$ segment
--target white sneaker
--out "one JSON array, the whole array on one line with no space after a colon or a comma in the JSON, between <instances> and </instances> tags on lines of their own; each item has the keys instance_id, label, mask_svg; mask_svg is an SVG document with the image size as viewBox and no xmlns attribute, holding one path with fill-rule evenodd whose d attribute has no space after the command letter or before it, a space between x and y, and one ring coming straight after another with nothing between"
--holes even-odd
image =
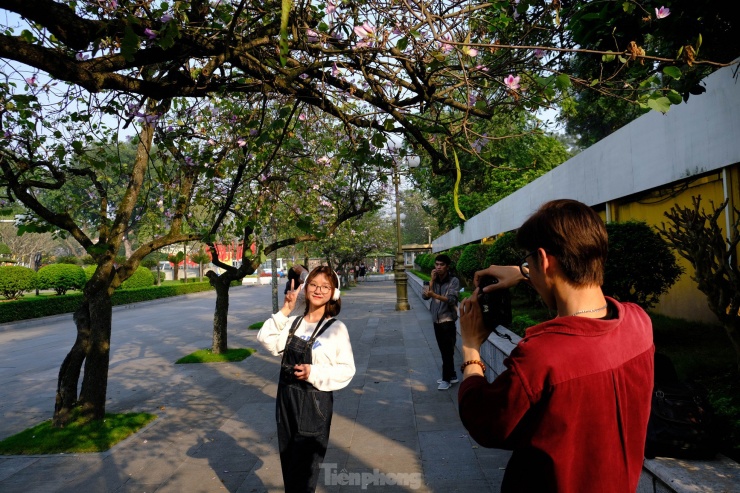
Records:
<instances>
[{"instance_id":1,"label":"white sneaker","mask_svg":"<svg viewBox=\"0 0 740 493\"><path fill-rule=\"evenodd\" d=\"M459 382L458 378L455 377L449 381L450 384L454 384ZM438 379L437 382L439 384L443 382L445 380L441 379Z\"/></svg>"},{"instance_id":2,"label":"white sneaker","mask_svg":"<svg viewBox=\"0 0 740 493\"><path fill-rule=\"evenodd\" d=\"M442 380L440 384L439 382L438 389L439 390L448 390L451 386L451 384L449 382Z\"/></svg>"}]
</instances>

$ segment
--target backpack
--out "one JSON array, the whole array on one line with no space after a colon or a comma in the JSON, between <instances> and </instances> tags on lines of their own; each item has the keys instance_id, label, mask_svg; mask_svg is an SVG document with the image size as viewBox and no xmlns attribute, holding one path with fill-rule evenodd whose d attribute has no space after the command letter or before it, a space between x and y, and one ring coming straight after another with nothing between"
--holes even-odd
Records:
<instances>
[{"instance_id":1,"label":"backpack","mask_svg":"<svg viewBox=\"0 0 740 493\"><path fill-rule=\"evenodd\" d=\"M645 457L651 459L657 456L687 459L713 459L718 452L719 442L715 426L714 413L707 399L707 392L699 385L679 380L672 362L667 356L655 353L655 377L645 450Z\"/></svg>"}]
</instances>

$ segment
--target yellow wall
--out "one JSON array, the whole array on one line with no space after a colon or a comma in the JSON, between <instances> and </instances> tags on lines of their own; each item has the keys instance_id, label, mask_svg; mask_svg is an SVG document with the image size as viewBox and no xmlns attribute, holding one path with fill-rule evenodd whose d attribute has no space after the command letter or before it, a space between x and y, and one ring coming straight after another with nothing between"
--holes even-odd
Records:
<instances>
[{"instance_id":1,"label":"yellow wall","mask_svg":"<svg viewBox=\"0 0 740 493\"><path fill-rule=\"evenodd\" d=\"M724 199L722 172L716 172L699 178L692 178L685 181L671 184L656 190L623 198L604 205L610 209L611 221L622 222L629 220L640 220L654 226L659 226L669 220L663 214L675 205L693 208L692 197L701 195L701 206L707 211L711 210L711 200L717 207ZM677 255L678 262L684 267L685 272L669 292L662 297L660 302L653 310L664 315L698 321L716 323L717 319L708 308L705 295L698 290L696 283L690 277L694 271L688 261ZM740 165L734 165L728 169L730 196L736 207L740 204L738 178L740 174ZM723 231L725 231L725 218L723 213L719 221ZM606 212L603 207L595 207L606 220Z\"/></svg>"}]
</instances>

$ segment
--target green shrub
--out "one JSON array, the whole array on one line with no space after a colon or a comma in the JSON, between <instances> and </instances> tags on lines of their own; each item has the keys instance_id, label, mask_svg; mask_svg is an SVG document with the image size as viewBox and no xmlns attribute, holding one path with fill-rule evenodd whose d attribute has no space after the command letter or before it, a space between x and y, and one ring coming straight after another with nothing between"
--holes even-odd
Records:
<instances>
[{"instance_id":1,"label":"green shrub","mask_svg":"<svg viewBox=\"0 0 740 493\"><path fill-rule=\"evenodd\" d=\"M78 266L69 264L52 264L42 267L37 273L37 284L40 289L53 289L59 295L64 295L69 290L78 290L83 288L87 280L84 272L82 268Z\"/></svg>"},{"instance_id":2,"label":"green shrub","mask_svg":"<svg viewBox=\"0 0 740 493\"><path fill-rule=\"evenodd\" d=\"M97 265L91 265L85 266L83 270L86 278L86 281L89 281L92 277L94 273L97 268Z\"/></svg>"},{"instance_id":3,"label":"green shrub","mask_svg":"<svg viewBox=\"0 0 740 493\"><path fill-rule=\"evenodd\" d=\"M15 321L74 312L81 305L83 298L83 293L74 293L61 296L35 297L0 304L0 323L7 323ZM118 290L112 295L111 300L114 306L175 296L205 291L213 289L207 281L202 283L173 284L126 290Z\"/></svg>"},{"instance_id":4,"label":"green shrub","mask_svg":"<svg viewBox=\"0 0 740 493\"><path fill-rule=\"evenodd\" d=\"M0 266L0 294L6 298L11 300L20 298L24 292L35 288L36 276L36 272L29 268L20 266Z\"/></svg>"},{"instance_id":5,"label":"green shrub","mask_svg":"<svg viewBox=\"0 0 740 493\"><path fill-rule=\"evenodd\" d=\"M469 287L473 287L473 280L475 272L487 266L485 263L486 254L489 248L488 245L478 244L474 244L470 245L467 245L463 250L457 263L457 273L465 282Z\"/></svg>"},{"instance_id":6,"label":"green shrub","mask_svg":"<svg viewBox=\"0 0 740 493\"><path fill-rule=\"evenodd\" d=\"M152 272L148 268L140 266L136 270L132 275L121 284L120 289L136 289L151 286L155 283L155 278Z\"/></svg>"},{"instance_id":7,"label":"green shrub","mask_svg":"<svg viewBox=\"0 0 740 493\"><path fill-rule=\"evenodd\" d=\"M484 262L486 266L493 265L516 265L521 261L522 253L516 244L516 232L507 232L497 238L493 244L489 246Z\"/></svg>"},{"instance_id":8,"label":"green shrub","mask_svg":"<svg viewBox=\"0 0 740 493\"><path fill-rule=\"evenodd\" d=\"M80 259L75 256L71 255L66 255L64 256L58 256L55 263L62 264L80 265L81 263Z\"/></svg>"},{"instance_id":9,"label":"green shrub","mask_svg":"<svg viewBox=\"0 0 740 493\"><path fill-rule=\"evenodd\" d=\"M676 261L674 253L657 231L644 222L629 221L622 223L608 223L606 227L609 238L609 251L605 269L604 293L622 301L636 303L646 309L653 307L659 300L660 296L667 292L684 271Z\"/></svg>"}]
</instances>

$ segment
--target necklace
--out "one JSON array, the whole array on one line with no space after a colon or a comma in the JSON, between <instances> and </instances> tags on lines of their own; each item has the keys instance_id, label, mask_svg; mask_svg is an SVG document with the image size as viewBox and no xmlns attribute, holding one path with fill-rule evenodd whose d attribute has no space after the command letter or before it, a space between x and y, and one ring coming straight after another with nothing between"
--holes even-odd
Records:
<instances>
[{"instance_id":1,"label":"necklace","mask_svg":"<svg viewBox=\"0 0 740 493\"><path fill-rule=\"evenodd\" d=\"M571 316L575 316L580 314L587 313L597 312L603 310L607 308L608 304L606 304L603 306L598 308L583 310L578 311L572 314Z\"/></svg>"}]
</instances>

